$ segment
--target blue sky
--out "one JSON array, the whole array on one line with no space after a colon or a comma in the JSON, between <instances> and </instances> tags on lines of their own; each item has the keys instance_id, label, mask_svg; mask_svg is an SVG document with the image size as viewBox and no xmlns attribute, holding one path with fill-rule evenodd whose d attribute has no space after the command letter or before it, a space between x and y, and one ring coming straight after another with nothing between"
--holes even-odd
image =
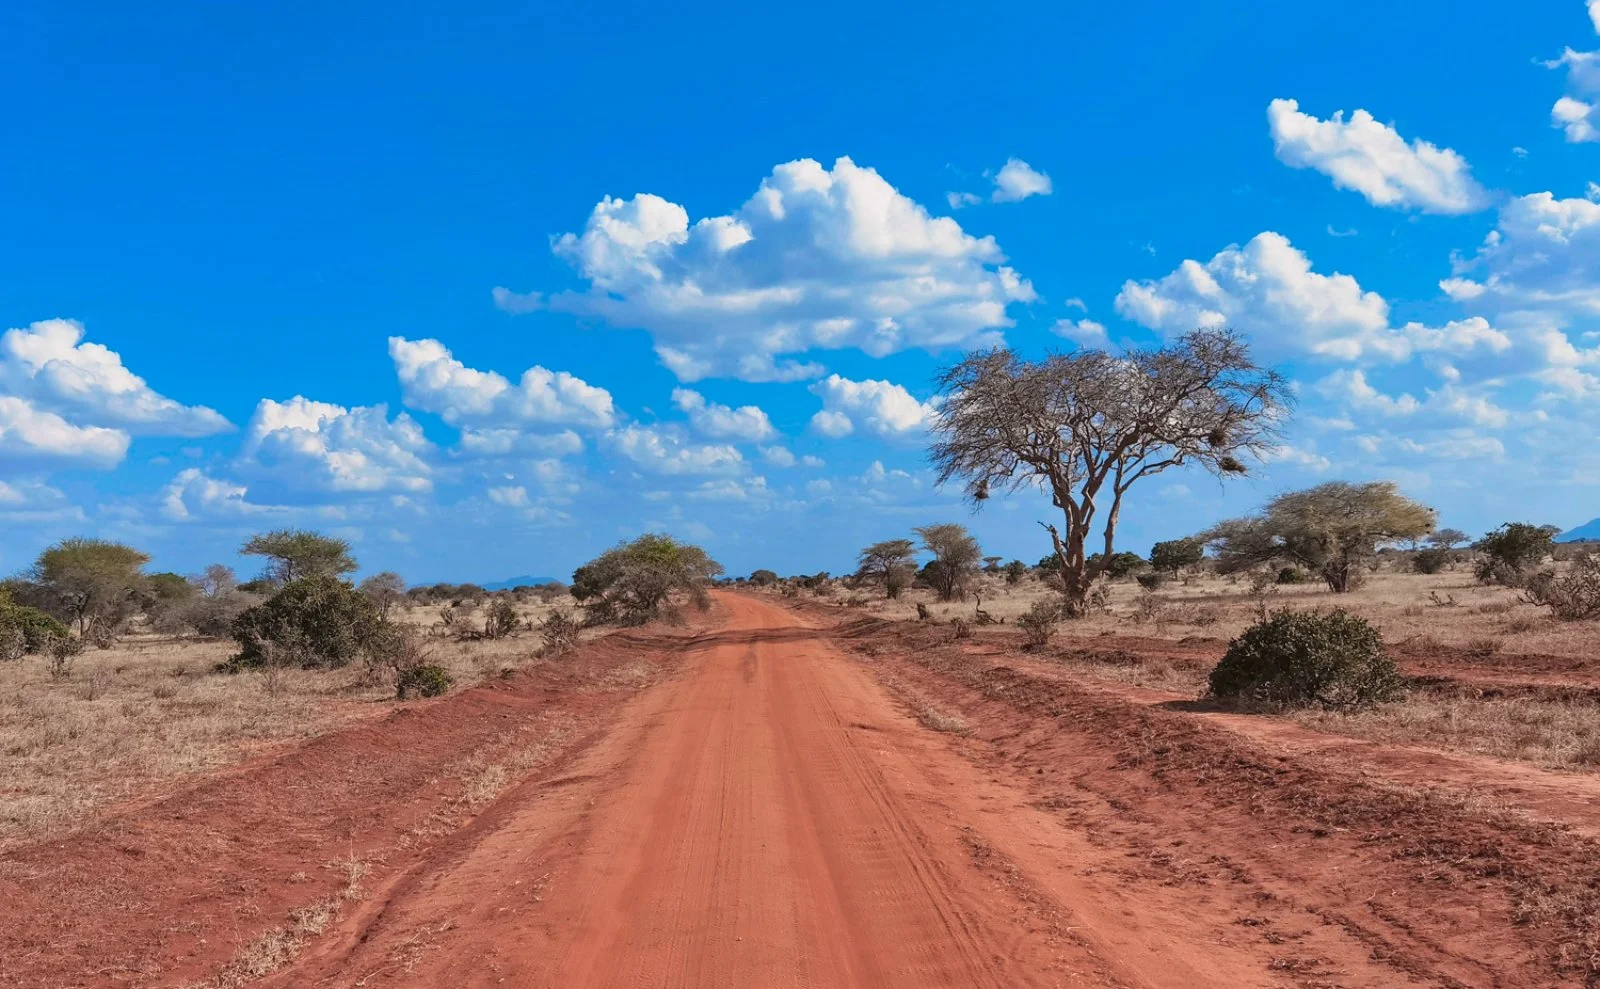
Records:
<instances>
[{"instance_id":1,"label":"blue sky","mask_svg":"<svg viewBox=\"0 0 1600 989\"><path fill-rule=\"evenodd\" d=\"M1135 492L1122 539L1133 550L1251 509L1276 491L1330 479L1390 478L1470 532L1516 517L1571 526L1600 514L1600 185L1600 3L1523 5L1422 1L1400 5L1015 5L976 18L970 5L905 10L868 3L808 8L436 5L11 4L0 15L1 70L9 101L0 170L0 503L0 572L21 568L47 543L74 533L126 539L180 572L225 561L252 530L306 524L347 535L366 569L394 568L413 581L561 574L621 537L656 527L702 542L734 572L846 570L860 545L933 521L967 521L991 553L1035 561L1046 549L1039 498L998 498L977 515L930 483L923 454L931 375L965 348L1004 341L1028 354L1083 345L1149 345L1199 325L1232 325L1295 380L1302 402L1283 449L1243 483L1168 473Z\"/></svg>"}]
</instances>

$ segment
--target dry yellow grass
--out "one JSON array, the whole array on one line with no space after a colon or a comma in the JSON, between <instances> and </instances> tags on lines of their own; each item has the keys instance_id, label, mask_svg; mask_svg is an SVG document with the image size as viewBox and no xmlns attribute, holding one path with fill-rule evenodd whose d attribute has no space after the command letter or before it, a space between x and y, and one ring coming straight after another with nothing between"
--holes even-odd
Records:
<instances>
[{"instance_id":1,"label":"dry yellow grass","mask_svg":"<svg viewBox=\"0 0 1600 989\"><path fill-rule=\"evenodd\" d=\"M1579 657L1593 656L1598 627L1592 622L1561 622L1550 617L1547 609L1522 602L1516 590L1478 585L1466 567L1430 576L1382 571L1371 575L1364 586L1348 594L1333 594L1321 583L1269 587L1264 595L1253 595L1248 581L1206 575L1170 582L1152 594L1129 579L1109 584L1109 612L1089 616L1064 626L1064 634L1087 636L1108 632L1177 639L1197 635L1229 639L1252 623L1262 602L1269 608L1343 608L1370 620L1391 644L1422 637L1445 646L1464 648L1494 642L1502 652ZM1031 575L1015 588L996 575L983 575L965 601L939 602L929 589L910 589L893 601L884 598L880 589L867 586L853 592L840 588L820 600L840 604L853 598L864 601L860 611L885 618L915 619L919 602L942 622L958 617L971 621L979 608L1010 625L1036 601L1055 593Z\"/></svg>"},{"instance_id":2,"label":"dry yellow grass","mask_svg":"<svg viewBox=\"0 0 1600 989\"><path fill-rule=\"evenodd\" d=\"M0 757L6 768L0 779L0 847L82 820L96 809L137 796L152 784L235 763L275 743L316 736L349 721L382 713L393 696L392 685L357 668L326 672L287 670L272 674L217 674L212 669L234 651L232 642L135 636L107 650L89 649L77 659L68 678L53 679L42 656L0 664ZM427 641L435 659L462 688L533 660L541 645L537 633L523 631L513 638L491 641L460 641L434 636ZM426 629L436 620L438 608L402 609L395 618ZM520 615L535 622L566 601L553 605L531 603L519 606ZM482 627L481 610L470 617Z\"/></svg>"}]
</instances>

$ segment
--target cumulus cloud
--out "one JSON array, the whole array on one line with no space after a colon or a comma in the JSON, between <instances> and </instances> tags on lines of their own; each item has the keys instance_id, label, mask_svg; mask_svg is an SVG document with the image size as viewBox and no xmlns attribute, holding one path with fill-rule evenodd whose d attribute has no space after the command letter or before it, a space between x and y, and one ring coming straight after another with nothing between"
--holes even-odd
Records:
<instances>
[{"instance_id":1,"label":"cumulus cloud","mask_svg":"<svg viewBox=\"0 0 1600 989\"><path fill-rule=\"evenodd\" d=\"M1035 195L1050 195L1053 191L1051 179L1047 174L1033 169L1026 161L1012 157L994 175L994 190L991 197L995 202L1016 202Z\"/></svg>"},{"instance_id":2,"label":"cumulus cloud","mask_svg":"<svg viewBox=\"0 0 1600 989\"><path fill-rule=\"evenodd\" d=\"M983 173L991 181L992 187L988 197L989 201L997 203L1017 202L1032 196L1045 196L1053 194L1053 186L1049 175L1035 169L1025 161L1011 156L1000 169ZM954 191L946 193L946 200L952 209L959 209L985 202L984 197L976 193L964 191Z\"/></svg>"},{"instance_id":3,"label":"cumulus cloud","mask_svg":"<svg viewBox=\"0 0 1600 989\"><path fill-rule=\"evenodd\" d=\"M1469 423L1473 425L1496 428L1506 425L1510 414L1482 395L1469 392L1449 384L1428 393L1424 401L1406 393L1391 395L1381 392L1369 382L1365 373L1359 369L1341 369L1323 378L1314 388L1319 394L1337 403L1340 408L1390 419L1418 419L1448 423Z\"/></svg>"},{"instance_id":4,"label":"cumulus cloud","mask_svg":"<svg viewBox=\"0 0 1600 989\"><path fill-rule=\"evenodd\" d=\"M53 319L31 323L27 328L12 328L0 337L0 389L84 425L120 428L134 434L194 437L212 435L233 428L225 418L210 408L183 405L158 393L123 365L120 355L102 345L84 342L84 326L75 320Z\"/></svg>"},{"instance_id":5,"label":"cumulus cloud","mask_svg":"<svg viewBox=\"0 0 1600 989\"><path fill-rule=\"evenodd\" d=\"M1552 69L1565 70L1568 93L1557 100L1551 111L1552 126L1563 131L1569 143L1582 143L1600 140L1600 51L1577 51L1569 47L1565 49L1560 57L1544 62L1545 66ZM1590 3L1590 15L1596 19L1596 29L1600 32L1600 6Z\"/></svg>"},{"instance_id":6,"label":"cumulus cloud","mask_svg":"<svg viewBox=\"0 0 1600 989\"><path fill-rule=\"evenodd\" d=\"M1584 198L1557 199L1551 192L1544 192L1515 198L1500 208L1497 224L1472 258L1460 260L1454 277L1441 281L1441 288L1456 301L1490 309L1552 312L1566 318L1600 316L1600 203Z\"/></svg>"},{"instance_id":7,"label":"cumulus cloud","mask_svg":"<svg viewBox=\"0 0 1600 989\"><path fill-rule=\"evenodd\" d=\"M285 402L262 399L248 425L240 459L241 469L249 469L287 489L337 493L397 491L416 492L430 490L432 471L427 460L434 451L418 424L403 412L391 420L384 406L346 408L297 396Z\"/></svg>"},{"instance_id":8,"label":"cumulus cloud","mask_svg":"<svg viewBox=\"0 0 1600 989\"><path fill-rule=\"evenodd\" d=\"M283 506L261 505L249 502L247 486L233 481L215 478L201 468L188 468L178 473L164 488L160 497L162 515L174 521L190 521L204 519L234 519L286 512Z\"/></svg>"},{"instance_id":9,"label":"cumulus cloud","mask_svg":"<svg viewBox=\"0 0 1600 989\"><path fill-rule=\"evenodd\" d=\"M673 404L688 417L693 428L701 434L714 439L728 439L749 442L766 441L778 435L766 413L757 406L749 405L736 408L708 402L700 392L679 387L672 392Z\"/></svg>"},{"instance_id":10,"label":"cumulus cloud","mask_svg":"<svg viewBox=\"0 0 1600 989\"><path fill-rule=\"evenodd\" d=\"M669 426L629 425L607 433L606 440L610 447L647 471L663 475L736 474L743 470L745 462L736 447L724 444L696 444L688 441L679 430Z\"/></svg>"},{"instance_id":11,"label":"cumulus cloud","mask_svg":"<svg viewBox=\"0 0 1600 989\"><path fill-rule=\"evenodd\" d=\"M537 365L526 370L515 387L499 373L470 368L460 361L437 339L412 340L392 336L387 343L408 406L437 414L453 425L551 424L608 428L616 421L611 393L563 371L551 371Z\"/></svg>"},{"instance_id":12,"label":"cumulus cloud","mask_svg":"<svg viewBox=\"0 0 1600 989\"><path fill-rule=\"evenodd\" d=\"M503 309L535 304L651 332L661 361L684 382L720 374L755 381L799 380L819 376L821 367L795 357L817 349L858 348L876 357L904 350L993 345L1013 322L1006 307L1036 298L1032 286L1009 267L993 237L971 237L950 217L934 217L872 170L840 157L831 170L808 158L776 167L750 199L731 215L706 217L692 223L683 206L644 192L629 199L605 198L595 208L583 232L556 238L552 249L590 283L587 291L559 293L533 302L505 291L496 294Z\"/></svg>"},{"instance_id":13,"label":"cumulus cloud","mask_svg":"<svg viewBox=\"0 0 1600 989\"><path fill-rule=\"evenodd\" d=\"M0 462L13 463L49 462L58 464L108 468L122 462L130 443L129 433L102 427L74 425L59 415L36 407L29 400L13 395L0 395Z\"/></svg>"},{"instance_id":14,"label":"cumulus cloud","mask_svg":"<svg viewBox=\"0 0 1600 989\"><path fill-rule=\"evenodd\" d=\"M916 434L927 426L935 407L914 398L904 387L882 380L853 381L834 374L810 386L811 392L823 400L823 409L813 417L812 427L821 434L836 438L851 433L857 425L882 438L902 438Z\"/></svg>"},{"instance_id":15,"label":"cumulus cloud","mask_svg":"<svg viewBox=\"0 0 1600 989\"><path fill-rule=\"evenodd\" d=\"M1262 346L1279 352L1299 350L1337 359L1354 359L1366 356L1402 358L1410 354L1407 341L1390 330L1388 303L1376 293L1363 290L1353 277L1337 273L1326 275L1313 271L1309 259L1281 235L1271 231L1259 234L1243 247L1229 246L1204 265L1189 259L1158 281L1126 282L1115 301L1119 314L1172 337L1197 329L1229 327L1251 335Z\"/></svg>"},{"instance_id":16,"label":"cumulus cloud","mask_svg":"<svg viewBox=\"0 0 1600 989\"><path fill-rule=\"evenodd\" d=\"M1418 139L1408 144L1393 127L1379 123L1368 111L1357 109L1346 122L1341 110L1325 121L1300 111L1296 100L1276 99L1269 104L1268 118L1278 158L1292 167L1314 169L1330 177L1337 187L1358 191L1376 206L1415 208L1429 213L1454 214L1474 212L1490 205L1488 192L1471 176L1470 165L1457 152Z\"/></svg>"},{"instance_id":17,"label":"cumulus cloud","mask_svg":"<svg viewBox=\"0 0 1600 989\"><path fill-rule=\"evenodd\" d=\"M1111 345L1106 327L1101 323L1086 318L1081 320L1059 319L1049 328L1053 334L1088 349L1106 349Z\"/></svg>"}]
</instances>

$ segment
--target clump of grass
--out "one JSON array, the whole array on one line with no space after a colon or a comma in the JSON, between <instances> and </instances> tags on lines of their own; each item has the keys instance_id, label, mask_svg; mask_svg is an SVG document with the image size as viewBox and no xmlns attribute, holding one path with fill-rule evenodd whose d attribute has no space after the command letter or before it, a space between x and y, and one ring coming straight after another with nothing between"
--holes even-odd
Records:
<instances>
[{"instance_id":1,"label":"clump of grass","mask_svg":"<svg viewBox=\"0 0 1600 989\"><path fill-rule=\"evenodd\" d=\"M1534 697L1477 698L1422 691L1412 693L1405 701L1350 713L1311 711L1297 715L1298 722L1320 730L1383 742L1415 743L1521 761L1558 769L1587 770L1600 766L1600 705L1586 699L1550 699Z\"/></svg>"},{"instance_id":2,"label":"clump of grass","mask_svg":"<svg viewBox=\"0 0 1600 989\"><path fill-rule=\"evenodd\" d=\"M963 735L970 734L970 727L966 721L959 716L928 705L922 705L915 710L918 721L925 727L933 731Z\"/></svg>"}]
</instances>

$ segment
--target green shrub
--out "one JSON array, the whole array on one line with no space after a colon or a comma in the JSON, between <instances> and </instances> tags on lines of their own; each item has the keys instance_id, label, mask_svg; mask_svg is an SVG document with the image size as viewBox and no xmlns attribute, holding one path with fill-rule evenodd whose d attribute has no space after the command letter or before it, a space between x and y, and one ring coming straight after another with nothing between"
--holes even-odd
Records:
<instances>
[{"instance_id":1,"label":"green shrub","mask_svg":"<svg viewBox=\"0 0 1600 989\"><path fill-rule=\"evenodd\" d=\"M1279 570L1275 578L1275 583L1279 585L1293 585L1304 584L1310 579L1307 572L1294 567L1284 567Z\"/></svg>"},{"instance_id":2,"label":"green shrub","mask_svg":"<svg viewBox=\"0 0 1600 989\"><path fill-rule=\"evenodd\" d=\"M397 672L396 687L398 699L404 700L411 696L422 697L434 697L443 695L450 689L454 681L444 667L434 664L428 664L401 669Z\"/></svg>"},{"instance_id":3,"label":"green shrub","mask_svg":"<svg viewBox=\"0 0 1600 989\"><path fill-rule=\"evenodd\" d=\"M1166 575L1157 571L1138 574L1135 579L1142 588L1149 591L1156 591L1166 583Z\"/></svg>"},{"instance_id":4,"label":"green shrub","mask_svg":"<svg viewBox=\"0 0 1600 989\"><path fill-rule=\"evenodd\" d=\"M233 622L232 634L241 651L223 665L229 671L275 666L297 666L310 669L341 668L384 648L388 626L373 601L346 582L332 576L315 576L289 582L264 603L244 610Z\"/></svg>"},{"instance_id":5,"label":"green shrub","mask_svg":"<svg viewBox=\"0 0 1600 989\"><path fill-rule=\"evenodd\" d=\"M19 658L22 654L31 654L45 651L53 639L66 639L70 632L62 623L41 610L12 603L7 597L0 593L0 660Z\"/></svg>"},{"instance_id":6,"label":"green shrub","mask_svg":"<svg viewBox=\"0 0 1600 989\"><path fill-rule=\"evenodd\" d=\"M1289 708L1315 706L1333 709L1349 709L1391 698L1399 692L1400 679L1392 661L1384 653L1379 633L1361 617L1339 610L1328 612L1280 612L1249 628L1230 644L1228 651L1210 675L1211 696Z\"/></svg>"},{"instance_id":7,"label":"green shrub","mask_svg":"<svg viewBox=\"0 0 1600 989\"><path fill-rule=\"evenodd\" d=\"M560 655L569 651L577 645L581 625L566 609L555 609L540 624L539 629L544 645L544 654L550 656Z\"/></svg>"},{"instance_id":8,"label":"green shrub","mask_svg":"<svg viewBox=\"0 0 1600 989\"><path fill-rule=\"evenodd\" d=\"M1577 558L1566 573L1558 574L1548 571L1534 575L1527 580L1526 599L1532 603L1549 607L1556 618L1569 621L1600 618L1600 556L1590 554Z\"/></svg>"},{"instance_id":9,"label":"green shrub","mask_svg":"<svg viewBox=\"0 0 1600 989\"><path fill-rule=\"evenodd\" d=\"M1452 561L1454 554L1449 548L1435 547L1417 551L1411 558L1411 567L1414 572L1421 574L1436 574L1440 572Z\"/></svg>"},{"instance_id":10,"label":"green shrub","mask_svg":"<svg viewBox=\"0 0 1600 989\"><path fill-rule=\"evenodd\" d=\"M1521 588L1542 560L1554 552L1554 537L1560 530L1552 526L1537 526L1527 523L1506 523L1473 544L1473 548L1485 555L1475 569L1476 578L1483 583Z\"/></svg>"},{"instance_id":11,"label":"green shrub","mask_svg":"<svg viewBox=\"0 0 1600 989\"><path fill-rule=\"evenodd\" d=\"M510 636L515 632L519 624L519 619L513 603L508 597L498 597L489 605L485 615L485 638L498 639Z\"/></svg>"}]
</instances>

